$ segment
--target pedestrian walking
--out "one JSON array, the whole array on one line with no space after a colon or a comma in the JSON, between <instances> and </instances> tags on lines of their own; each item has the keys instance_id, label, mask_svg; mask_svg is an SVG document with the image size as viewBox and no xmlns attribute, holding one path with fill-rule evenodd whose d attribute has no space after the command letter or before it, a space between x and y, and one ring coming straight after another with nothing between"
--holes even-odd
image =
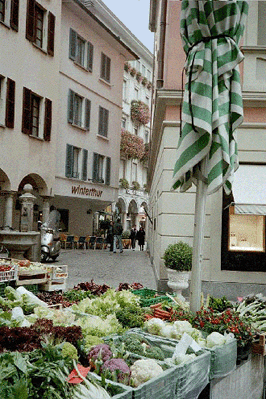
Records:
<instances>
[{"instance_id":1,"label":"pedestrian walking","mask_svg":"<svg viewBox=\"0 0 266 399\"><path fill-rule=\"evenodd\" d=\"M130 238L131 240L131 247L133 250L134 252L135 248L137 233L136 226L132 226L134 227L131 230L129 239Z\"/></svg>"},{"instance_id":2,"label":"pedestrian walking","mask_svg":"<svg viewBox=\"0 0 266 399\"><path fill-rule=\"evenodd\" d=\"M121 223L121 219L119 218L116 219L118 220L114 223L113 234L113 253L116 253L117 243L118 240L118 244L120 252L121 253L123 252L122 241L122 237L123 227Z\"/></svg>"},{"instance_id":3,"label":"pedestrian walking","mask_svg":"<svg viewBox=\"0 0 266 399\"><path fill-rule=\"evenodd\" d=\"M113 249L113 239L114 241L113 236L113 221L110 221L110 223L108 227L107 237L107 241L110 245L110 250L112 253Z\"/></svg>"},{"instance_id":4,"label":"pedestrian walking","mask_svg":"<svg viewBox=\"0 0 266 399\"><path fill-rule=\"evenodd\" d=\"M143 227L141 226L138 232L137 231L137 236L138 244L140 248L141 252L142 251L144 250L145 238L145 231Z\"/></svg>"}]
</instances>

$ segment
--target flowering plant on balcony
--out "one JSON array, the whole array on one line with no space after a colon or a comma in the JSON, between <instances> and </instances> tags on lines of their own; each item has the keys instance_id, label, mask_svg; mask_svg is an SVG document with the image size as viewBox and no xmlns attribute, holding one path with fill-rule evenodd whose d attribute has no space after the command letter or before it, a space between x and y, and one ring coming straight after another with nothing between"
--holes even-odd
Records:
<instances>
[{"instance_id":1,"label":"flowering plant on balcony","mask_svg":"<svg viewBox=\"0 0 266 399\"><path fill-rule=\"evenodd\" d=\"M125 178L120 178L119 182L121 187L125 189L128 189L129 187L129 183L127 179Z\"/></svg>"},{"instance_id":2,"label":"flowering plant on balcony","mask_svg":"<svg viewBox=\"0 0 266 399\"><path fill-rule=\"evenodd\" d=\"M139 82L141 82L142 78L142 76L140 72L137 72L136 75L136 80Z\"/></svg>"},{"instance_id":3,"label":"flowering plant on balcony","mask_svg":"<svg viewBox=\"0 0 266 399\"><path fill-rule=\"evenodd\" d=\"M132 99L131 106L131 118L133 122L138 123L145 125L149 122L150 118L150 114L148 105L141 101L133 100Z\"/></svg>"},{"instance_id":4,"label":"flowering plant on balcony","mask_svg":"<svg viewBox=\"0 0 266 399\"><path fill-rule=\"evenodd\" d=\"M153 83L149 82L147 84L147 89L151 90L150 89L152 88L152 84Z\"/></svg>"},{"instance_id":5,"label":"flowering plant on balcony","mask_svg":"<svg viewBox=\"0 0 266 399\"><path fill-rule=\"evenodd\" d=\"M128 159L140 159L144 156L145 150L143 139L130 133L124 129L122 129L121 134L120 151L121 155L125 156Z\"/></svg>"},{"instance_id":6,"label":"flowering plant on balcony","mask_svg":"<svg viewBox=\"0 0 266 399\"><path fill-rule=\"evenodd\" d=\"M147 162L149 158L149 143L145 143L147 144L144 144L144 152L143 157L139 160L143 163L147 163Z\"/></svg>"},{"instance_id":7,"label":"flowering plant on balcony","mask_svg":"<svg viewBox=\"0 0 266 399\"><path fill-rule=\"evenodd\" d=\"M124 64L124 69L126 72L130 72L131 68L131 67L130 63L126 61Z\"/></svg>"},{"instance_id":8,"label":"flowering plant on balcony","mask_svg":"<svg viewBox=\"0 0 266 399\"><path fill-rule=\"evenodd\" d=\"M134 67L130 69L130 72L131 76L135 77L133 76L135 76L137 72L135 68Z\"/></svg>"},{"instance_id":9,"label":"flowering plant on balcony","mask_svg":"<svg viewBox=\"0 0 266 399\"><path fill-rule=\"evenodd\" d=\"M132 189L135 190L139 190L140 189L140 185L139 182L135 181L132 181Z\"/></svg>"},{"instance_id":10,"label":"flowering plant on balcony","mask_svg":"<svg viewBox=\"0 0 266 399\"><path fill-rule=\"evenodd\" d=\"M142 80L142 82L141 82L144 87L148 84L148 81L146 77L145 76Z\"/></svg>"}]
</instances>

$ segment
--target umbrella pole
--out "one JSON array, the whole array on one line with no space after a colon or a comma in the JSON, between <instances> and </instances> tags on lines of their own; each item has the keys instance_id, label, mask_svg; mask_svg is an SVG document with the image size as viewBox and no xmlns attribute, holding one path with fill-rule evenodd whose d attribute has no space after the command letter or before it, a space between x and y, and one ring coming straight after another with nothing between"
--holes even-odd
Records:
<instances>
[{"instance_id":1,"label":"umbrella pole","mask_svg":"<svg viewBox=\"0 0 266 399\"><path fill-rule=\"evenodd\" d=\"M201 302L200 298L201 296L201 279L202 257L202 252L204 233L205 215L207 192L207 183L201 179L198 179L198 182L196 192L196 202L195 207L194 228L193 250L192 263L192 267L190 287L190 310L194 312L200 310ZM207 162L207 156L201 162L201 171L203 176L206 176Z\"/></svg>"}]
</instances>

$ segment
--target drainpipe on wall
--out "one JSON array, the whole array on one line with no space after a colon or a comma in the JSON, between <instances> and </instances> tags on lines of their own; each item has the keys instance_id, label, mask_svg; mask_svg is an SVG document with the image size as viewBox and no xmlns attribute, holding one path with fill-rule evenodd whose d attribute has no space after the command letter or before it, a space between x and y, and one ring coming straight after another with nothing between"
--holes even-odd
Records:
<instances>
[{"instance_id":1,"label":"drainpipe on wall","mask_svg":"<svg viewBox=\"0 0 266 399\"><path fill-rule=\"evenodd\" d=\"M164 74L164 64L165 44L166 23L167 9L167 0L162 0L161 12L160 21L160 34L159 47L158 66L158 70L157 89L158 89L162 88L164 83L164 78L163 80Z\"/></svg>"}]
</instances>

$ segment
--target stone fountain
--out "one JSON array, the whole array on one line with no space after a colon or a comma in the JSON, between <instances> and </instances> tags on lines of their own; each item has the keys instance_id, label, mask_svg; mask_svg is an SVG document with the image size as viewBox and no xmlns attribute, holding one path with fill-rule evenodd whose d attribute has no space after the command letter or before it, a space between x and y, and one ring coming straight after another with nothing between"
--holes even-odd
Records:
<instances>
[{"instance_id":1,"label":"stone fountain","mask_svg":"<svg viewBox=\"0 0 266 399\"><path fill-rule=\"evenodd\" d=\"M10 258L19 259L28 259L32 261L40 261L40 232L32 231L33 221L33 207L36 197L32 193L33 187L29 184L25 184L24 189L25 193L20 196L21 208L21 216L20 231L16 231L9 227L6 227L2 230L0 230L0 243L8 250Z\"/></svg>"}]
</instances>

